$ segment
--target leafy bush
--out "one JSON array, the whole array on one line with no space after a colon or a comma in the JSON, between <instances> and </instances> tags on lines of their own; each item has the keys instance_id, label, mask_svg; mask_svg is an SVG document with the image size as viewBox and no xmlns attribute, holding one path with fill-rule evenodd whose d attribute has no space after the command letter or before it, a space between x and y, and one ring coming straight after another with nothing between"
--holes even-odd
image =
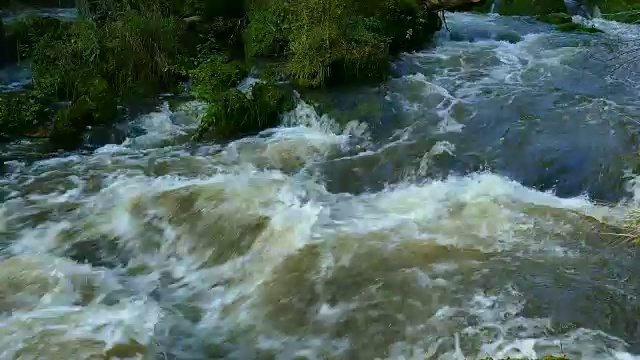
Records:
<instances>
[{"instance_id":1,"label":"leafy bush","mask_svg":"<svg viewBox=\"0 0 640 360\"><path fill-rule=\"evenodd\" d=\"M213 56L201 64L195 69L189 72L193 83L193 92L197 99L211 102L216 100L217 94L236 86L247 76L248 72L245 66L241 62L237 61L226 62L223 56Z\"/></svg>"},{"instance_id":2,"label":"leafy bush","mask_svg":"<svg viewBox=\"0 0 640 360\"><path fill-rule=\"evenodd\" d=\"M254 0L249 7L249 23L246 33L247 55L251 57L273 57L286 59L288 63L288 72L294 81L303 86L315 87L354 81L383 79L388 73L391 56L400 51L419 49L442 26L437 14L424 12L415 0L361 0L357 1L329 0L304 0L293 2L278 0Z\"/></svg>"},{"instance_id":3,"label":"leafy bush","mask_svg":"<svg viewBox=\"0 0 640 360\"><path fill-rule=\"evenodd\" d=\"M36 135L33 133L39 133L41 128L45 124L49 116L44 103L41 99L28 92L12 92L10 93L0 93L0 138L8 138L18 136L23 136Z\"/></svg>"},{"instance_id":4,"label":"leafy bush","mask_svg":"<svg viewBox=\"0 0 640 360\"><path fill-rule=\"evenodd\" d=\"M294 105L292 94L273 84L258 83L253 86L250 97L236 89L232 89L220 94L216 101L212 103L204 116L196 133L194 139L198 141L214 139L224 139L258 132L278 125L282 113L293 109Z\"/></svg>"}]
</instances>

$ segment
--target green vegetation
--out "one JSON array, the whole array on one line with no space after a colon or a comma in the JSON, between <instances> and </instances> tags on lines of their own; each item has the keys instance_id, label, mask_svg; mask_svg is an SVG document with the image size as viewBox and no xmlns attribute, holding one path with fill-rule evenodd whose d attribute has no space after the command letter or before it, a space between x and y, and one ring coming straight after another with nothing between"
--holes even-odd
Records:
<instances>
[{"instance_id":1,"label":"green vegetation","mask_svg":"<svg viewBox=\"0 0 640 360\"><path fill-rule=\"evenodd\" d=\"M537 16L537 20L543 22L555 25L559 25L564 24L571 23L573 22L571 16L565 13L550 13L552 14L541 15Z\"/></svg>"},{"instance_id":2,"label":"green vegetation","mask_svg":"<svg viewBox=\"0 0 640 360\"><path fill-rule=\"evenodd\" d=\"M26 92L15 92L13 93L0 93L0 140L5 139L9 139L18 136L36 136L41 133L42 121L47 119L48 113L44 103L41 99L30 93Z\"/></svg>"},{"instance_id":3,"label":"green vegetation","mask_svg":"<svg viewBox=\"0 0 640 360\"><path fill-rule=\"evenodd\" d=\"M543 22L555 25L557 30L565 32L571 32L594 33L602 33L603 31L593 26L587 26L583 24L578 23L574 23L571 16L565 13L552 13L550 14L540 15L536 17L537 20Z\"/></svg>"},{"instance_id":4,"label":"green vegetation","mask_svg":"<svg viewBox=\"0 0 640 360\"><path fill-rule=\"evenodd\" d=\"M603 18L620 22L631 23L636 23L640 22L640 3L633 0L590 0L586 2L592 8L596 6L599 8L602 14Z\"/></svg>"},{"instance_id":5,"label":"green vegetation","mask_svg":"<svg viewBox=\"0 0 640 360\"><path fill-rule=\"evenodd\" d=\"M595 33L603 33L603 31L593 26L586 26L582 24L575 23L571 22L573 23L567 23L556 26L556 30L557 29L564 32L574 32Z\"/></svg>"},{"instance_id":6,"label":"green vegetation","mask_svg":"<svg viewBox=\"0 0 640 360\"><path fill-rule=\"evenodd\" d=\"M19 116L10 111L0 112L0 121L7 124L3 136L47 132L54 147L70 149L78 145L87 126L106 125L118 118L118 105L127 105L162 92L175 92L185 80L190 79L192 95L211 104L195 137L223 139L257 131L278 124L279 115L293 107L292 92L274 82L291 82L299 86L316 88L358 82L383 80L388 76L391 58L400 52L421 49L442 25L437 14L424 11L417 0L303 0L299 1L273 0L226 1L220 0L118 0L100 1L78 0L78 8L81 16L73 22L64 22L51 18L29 17L4 26L2 44L11 49L8 61L31 61L33 73L33 85L29 95L3 95L3 108L33 106ZM234 89L256 63L269 83L257 84L248 96ZM47 118L43 109L59 109ZM33 121L34 114L43 115Z\"/></svg>"}]
</instances>

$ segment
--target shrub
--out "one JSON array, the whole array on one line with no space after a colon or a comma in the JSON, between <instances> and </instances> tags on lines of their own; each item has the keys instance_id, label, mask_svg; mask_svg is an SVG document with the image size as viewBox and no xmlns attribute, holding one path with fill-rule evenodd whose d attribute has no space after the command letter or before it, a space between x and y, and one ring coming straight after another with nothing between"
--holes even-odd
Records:
<instances>
[{"instance_id":1,"label":"shrub","mask_svg":"<svg viewBox=\"0 0 640 360\"><path fill-rule=\"evenodd\" d=\"M9 93L0 93L0 139L4 139L17 136L25 136L34 135L39 132L46 123L49 116L45 104L41 98L39 98L28 92L13 92Z\"/></svg>"},{"instance_id":2,"label":"shrub","mask_svg":"<svg viewBox=\"0 0 640 360\"><path fill-rule=\"evenodd\" d=\"M59 38L50 34L45 35L35 48L33 62L34 84L39 91L48 95L53 95L62 100L72 100L80 95L76 85L97 76L103 78L120 98L125 100L170 89L175 86L177 76L173 71L176 64L180 46L181 28L176 18L162 17L160 13L142 13L132 10L122 14L119 18L102 26L89 19L83 19L76 21L65 35Z\"/></svg>"},{"instance_id":3,"label":"shrub","mask_svg":"<svg viewBox=\"0 0 640 360\"><path fill-rule=\"evenodd\" d=\"M413 50L421 47L441 25L437 14L423 11L415 0L363 0L347 2L340 0L304 0L293 2L278 0L254 0L250 6L246 42L247 55L251 57L273 57L286 59L288 63L288 72L294 81L303 86L314 87L365 80L381 80L387 76L392 55L400 51Z\"/></svg>"},{"instance_id":4,"label":"shrub","mask_svg":"<svg viewBox=\"0 0 640 360\"><path fill-rule=\"evenodd\" d=\"M573 23L566 23L558 25L556 27L559 31L568 32L574 32L595 33L601 33L605 32L601 30L592 26L586 26L582 24L575 23L571 22Z\"/></svg>"},{"instance_id":5,"label":"shrub","mask_svg":"<svg viewBox=\"0 0 640 360\"><path fill-rule=\"evenodd\" d=\"M5 61L17 61L31 57L35 46L45 35L50 39L60 39L71 26L71 22L66 22L50 17L29 16L21 18L6 25L5 34L5 44L8 55Z\"/></svg>"},{"instance_id":6,"label":"shrub","mask_svg":"<svg viewBox=\"0 0 640 360\"><path fill-rule=\"evenodd\" d=\"M225 58L221 56L213 56L201 64L195 69L190 72L193 86L193 92L196 97L201 100L211 102L215 100L218 94L238 85L248 74L246 67L238 61L226 62Z\"/></svg>"},{"instance_id":7,"label":"shrub","mask_svg":"<svg viewBox=\"0 0 640 360\"><path fill-rule=\"evenodd\" d=\"M292 110L294 106L292 94L273 84L258 83L253 86L250 97L236 89L232 89L223 93L212 103L204 116L194 137L196 141L215 139L225 139L255 133L278 125L281 113Z\"/></svg>"}]
</instances>

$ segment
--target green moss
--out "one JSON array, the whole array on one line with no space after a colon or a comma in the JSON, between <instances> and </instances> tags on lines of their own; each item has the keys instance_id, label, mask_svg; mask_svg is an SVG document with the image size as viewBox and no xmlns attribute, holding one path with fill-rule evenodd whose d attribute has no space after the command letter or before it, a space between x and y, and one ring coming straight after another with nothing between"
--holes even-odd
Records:
<instances>
[{"instance_id":1,"label":"green moss","mask_svg":"<svg viewBox=\"0 0 640 360\"><path fill-rule=\"evenodd\" d=\"M567 11L566 6L563 0L501 0L497 7L497 12L502 15L511 16L521 15L522 16L532 16L545 15L555 13L563 13Z\"/></svg>"},{"instance_id":2,"label":"green moss","mask_svg":"<svg viewBox=\"0 0 640 360\"><path fill-rule=\"evenodd\" d=\"M514 44L519 42L523 39L522 38L517 32L513 31L502 31L495 35L495 40L500 41L506 41Z\"/></svg>"},{"instance_id":3,"label":"green moss","mask_svg":"<svg viewBox=\"0 0 640 360\"><path fill-rule=\"evenodd\" d=\"M265 129L278 126L281 114L292 109L294 104L291 92L287 92L282 88L272 84L259 83L253 86L250 97L236 89L231 89L219 95L206 112L194 137L197 141L214 139L218 140L231 138L258 132Z\"/></svg>"},{"instance_id":4,"label":"green moss","mask_svg":"<svg viewBox=\"0 0 640 360\"><path fill-rule=\"evenodd\" d=\"M556 29L560 31L567 32L573 32L594 33L603 33L603 31L599 29L592 26L590 27L586 26L582 24L574 23L566 23L568 24L563 24L556 26Z\"/></svg>"},{"instance_id":5,"label":"green moss","mask_svg":"<svg viewBox=\"0 0 640 360\"><path fill-rule=\"evenodd\" d=\"M49 138L50 143L53 147L61 149L70 150L79 146L82 142L82 136L85 129L85 124L91 116L90 104L86 98L80 98L75 102L57 112Z\"/></svg>"},{"instance_id":6,"label":"green moss","mask_svg":"<svg viewBox=\"0 0 640 360\"><path fill-rule=\"evenodd\" d=\"M572 17L569 15L565 13L550 13L552 14L540 15L537 18L538 22L539 21L551 24L556 25L571 23L572 23Z\"/></svg>"},{"instance_id":7,"label":"green moss","mask_svg":"<svg viewBox=\"0 0 640 360\"><path fill-rule=\"evenodd\" d=\"M237 61L226 62L224 58L219 56L212 57L190 72L190 74L193 84L193 93L198 99L210 102L216 100L217 94L236 86L247 76L248 72L246 68L241 62Z\"/></svg>"},{"instance_id":8,"label":"green moss","mask_svg":"<svg viewBox=\"0 0 640 360\"><path fill-rule=\"evenodd\" d=\"M277 85L266 83L257 83L252 88L251 93L254 116L258 125L257 129L261 130L278 125L280 114L292 110L295 106L293 97L291 92L285 90Z\"/></svg>"},{"instance_id":9,"label":"green moss","mask_svg":"<svg viewBox=\"0 0 640 360\"><path fill-rule=\"evenodd\" d=\"M29 92L12 92L10 93L0 93L0 139L6 139L17 136L40 136L43 132L43 126L45 126L49 117L45 102L40 98Z\"/></svg>"}]
</instances>

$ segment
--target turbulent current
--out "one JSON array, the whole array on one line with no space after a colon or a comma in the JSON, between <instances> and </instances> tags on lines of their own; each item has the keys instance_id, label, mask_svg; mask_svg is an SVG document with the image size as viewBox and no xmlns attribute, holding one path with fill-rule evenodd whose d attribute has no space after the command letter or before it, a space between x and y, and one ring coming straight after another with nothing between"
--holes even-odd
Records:
<instances>
[{"instance_id":1,"label":"turbulent current","mask_svg":"<svg viewBox=\"0 0 640 360\"><path fill-rule=\"evenodd\" d=\"M640 187L635 179L640 83L632 62L618 67L640 28L595 19L605 35L565 34L529 19L467 14L449 14L449 32L442 30L432 48L403 56L394 64L396 76L379 87L338 90L334 93L302 94L295 111L284 115L282 127L226 144L193 144L188 141L197 124L198 104L162 105L130 122L124 142L98 144L74 153L40 154L34 142L22 141L2 147L3 166L0 182L0 359L261 359L478 359L484 357L534 357L563 354L575 359L640 359L640 262L632 247L611 234L617 221L640 200Z\"/></svg>"}]
</instances>

